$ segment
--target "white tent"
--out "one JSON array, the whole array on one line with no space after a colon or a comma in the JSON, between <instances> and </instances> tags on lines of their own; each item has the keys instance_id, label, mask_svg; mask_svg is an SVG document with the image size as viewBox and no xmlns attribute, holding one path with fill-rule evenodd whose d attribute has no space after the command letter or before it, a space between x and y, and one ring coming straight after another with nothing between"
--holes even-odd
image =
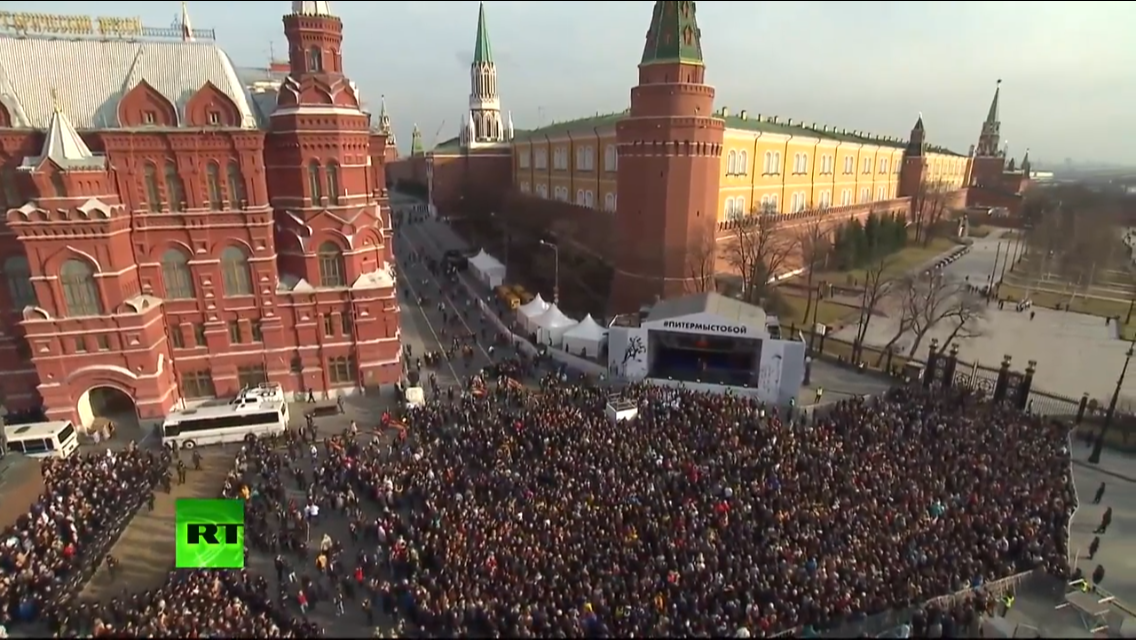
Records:
<instances>
[{"instance_id":1,"label":"white tent","mask_svg":"<svg viewBox=\"0 0 1136 640\"><path fill-rule=\"evenodd\" d=\"M469 259L469 263L476 273L478 278L484 282L488 287L496 287L502 284L506 276L506 267L502 263L482 249L478 254Z\"/></svg>"},{"instance_id":2,"label":"white tent","mask_svg":"<svg viewBox=\"0 0 1136 640\"><path fill-rule=\"evenodd\" d=\"M595 357L599 355L603 344L607 338L607 330L594 321L590 313L580 322L565 332L562 337L564 350L573 355L582 355L586 357Z\"/></svg>"},{"instance_id":3,"label":"white tent","mask_svg":"<svg viewBox=\"0 0 1136 640\"><path fill-rule=\"evenodd\" d=\"M538 343L555 347L559 347L562 343L563 336L567 331L578 323L565 315L556 305L551 305L544 313L532 319L532 323L537 335Z\"/></svg>"},{"instance_id":4,"label":"white tent","mask_svg":"<svg viewBox=\"0 0 1136 640\"><path fill-rule=\"evenodd\" d=\"M523 305L518 308L518 321L523 326L526 331L535 331L533 320L548 310L550 306L548 302L544 301L539 293L528 303Z\"/></svg>"}]
</instances>

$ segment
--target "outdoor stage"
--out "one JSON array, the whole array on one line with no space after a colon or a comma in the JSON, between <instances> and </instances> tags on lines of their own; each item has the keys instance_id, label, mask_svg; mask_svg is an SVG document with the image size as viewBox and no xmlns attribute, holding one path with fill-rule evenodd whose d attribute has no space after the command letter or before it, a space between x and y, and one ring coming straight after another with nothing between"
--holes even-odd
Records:
<instances>
[{"instance_id":1,"label":"outdoor stage","mask_svg":"<svg viewBox=\"0 0 1136 640\"><path fill-rule=\"evenodd\" d=\"M784 405L796 399L804 376L805 344L799 341L775 339L771 335L768 316L760 308L713 293L703 293L659 302L646 313L618 317L609 328L609 369L628 380L643 380L723 392L727 390L754 395L766 402Z\"/></svg>"}]
</instances>

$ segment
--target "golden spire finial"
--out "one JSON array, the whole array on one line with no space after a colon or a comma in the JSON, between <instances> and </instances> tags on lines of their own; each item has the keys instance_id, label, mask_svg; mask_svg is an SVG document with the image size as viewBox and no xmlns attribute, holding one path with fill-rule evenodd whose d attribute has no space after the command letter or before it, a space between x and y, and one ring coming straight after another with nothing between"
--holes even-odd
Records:
<instances>
[{"instance_id":1,"label":"golden spire finial","mask_svg":"<svg viewBox=\"0 0 1136 640\"><path fill-rule=\"evenodd\" d=\"M51 92L51 96L53 104L53 108L56 113L60 113L62 110L61 103L58 90L52 87Z\"/></svg>"}]
</instances>

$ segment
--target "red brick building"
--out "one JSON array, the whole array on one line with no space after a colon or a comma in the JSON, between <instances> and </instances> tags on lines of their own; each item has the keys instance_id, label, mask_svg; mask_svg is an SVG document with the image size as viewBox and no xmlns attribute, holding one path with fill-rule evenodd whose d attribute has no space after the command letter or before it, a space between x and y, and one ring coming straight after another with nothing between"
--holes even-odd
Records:
<instances>
[{"instance_id":1,"label":"red brick building","mask_svg":"<svg viewBox=\"0 0 1136 640\"><path fill-rule=\"evenodd\" d=\"M1024 194L1030 185L1031 170L1028 149L1019 166L1013 158L1007 159L1006 149L1002 144L1000 133L1000 79L982 127L978 144L971 148L971 180L967 195L967 206L985 208L1004 207L1012 214L1017 214L1020 210Z\"/></svg>"},{"instance_id":2,"label":"red brick building","mask_svg":"<svg viewBox=\"0 0 1136 640\"><path fill-rule=\"evenodd\" d=\"M282 21L289 45L289 69L278 91L251 91L243 85L226 53L185 22L182 39L125 39L0 37L0 64L5 74L0 106L0 190L7 215L0 236L5 284L0 294L0 393L8 411L44 405L48 416L89 424L105 404L128 398L142 419L158 418L183 401L232 394L243 386L271 380L291 391L335 395L394 382L400 375L399 317L385 188L386 136L361 108L357 87L342 73L342 24L324 2L296 2Z\"/></svg>"}]
</instances>

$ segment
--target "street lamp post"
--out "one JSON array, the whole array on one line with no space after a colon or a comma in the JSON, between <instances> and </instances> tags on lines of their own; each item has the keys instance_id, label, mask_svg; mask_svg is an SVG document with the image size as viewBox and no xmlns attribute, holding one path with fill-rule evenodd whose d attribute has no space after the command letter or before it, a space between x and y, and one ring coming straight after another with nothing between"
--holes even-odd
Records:
<instances>
[{"instance_id":1,"label":"street lamp post","mask_svg":"<svg viewBox=\"0 0 1136 640\"><path fill-rule=\"evenodd\" d=\"M556 244L548 242L544 240L540 240L540 244L549 248L554 252L554 282L553 303L558 306L559 304L559 285L560 281L559 274L559 248Z\"/></svg>"},{"instance_id":2,"label":"street lamp post","mask_svg":"<svg viewBox=\"0 0 1136 640\"><path fill-rule=\"evenodd\" d=\"M1099 433L1094 444L1092 451L1088 459L1089 463L1099 464L1106 436L1113 420L1119 397L1126 374L1136 346L1136 339L1134 339L1129 346L1123 366L1119 376Z\"/></svg>"}]
</instances>

